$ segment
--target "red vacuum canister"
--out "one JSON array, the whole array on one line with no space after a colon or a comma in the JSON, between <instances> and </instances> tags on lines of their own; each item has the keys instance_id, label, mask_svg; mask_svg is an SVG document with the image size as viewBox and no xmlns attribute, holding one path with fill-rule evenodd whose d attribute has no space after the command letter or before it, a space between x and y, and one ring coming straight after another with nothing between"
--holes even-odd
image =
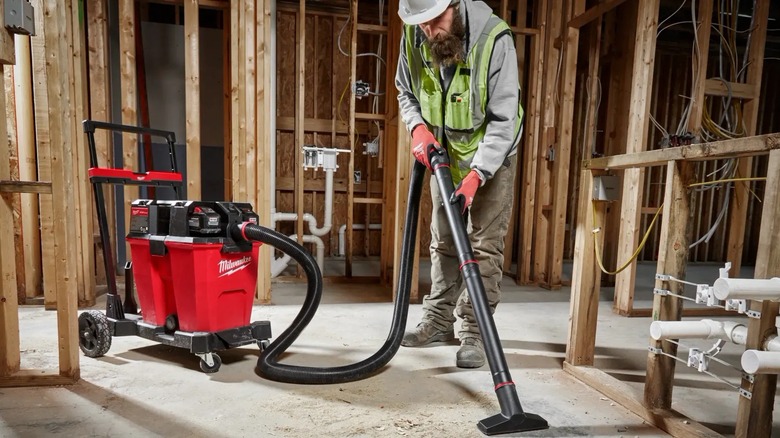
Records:
<instances>
[{"instance_id":1,"label":"red vacuum canister","mask_svg":"<svg viewBox=\"0 0 780 438\"><path fill-rule=\"evenodd\" d=\"M227 234L228 224L249 221L257 224L257 216L248 204L219 202L137 200L132 207L131 231L127 238L131 248L134 273L143 320L147 323L188 332L216 332L249 325L257 280L259 243L244 242L237 244Z\"/></svg>"}]
</instances>

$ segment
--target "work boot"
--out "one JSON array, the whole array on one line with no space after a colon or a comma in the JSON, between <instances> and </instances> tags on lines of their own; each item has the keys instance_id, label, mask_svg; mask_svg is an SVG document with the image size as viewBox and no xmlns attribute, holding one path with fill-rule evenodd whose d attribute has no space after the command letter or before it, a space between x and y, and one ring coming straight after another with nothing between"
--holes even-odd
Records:
<instances>
[{"instance_id":1,"label":"work boot","mask_svg":"<svg viewBox=\"0 0 780 438\"><path fill-rule=\"evenodd\" d=\"M418 347L435 342L446 342L454 339L454 332L451 326L448 330L438 330L431 322L423 321L418 324L414 330L405 333L401 344L406 347Z\"/></svg>"},{"instance_id":2,"label":"work boot","mask_svg":"<svg viewBox=\"0 0 780 438\"><path fill-rule=\"evenodd\" d=\"M485 355L483 345L481 339L477 337L466 337L461 340L461 346L456 355L456 365L460 368L477 368L482 367L485 363Z\"/></svg>"}]
</instances>

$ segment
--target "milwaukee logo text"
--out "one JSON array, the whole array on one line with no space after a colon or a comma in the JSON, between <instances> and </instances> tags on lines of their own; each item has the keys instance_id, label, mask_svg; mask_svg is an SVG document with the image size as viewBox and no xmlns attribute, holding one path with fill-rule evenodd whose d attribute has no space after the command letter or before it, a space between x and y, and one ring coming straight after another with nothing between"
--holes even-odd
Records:
<instances>
[{"instance_id":1,"label":"milwaukee logo text","mask_svg":"<svg viewBox=\"0 0 780 438\"><path fill-rule=\"evenodd\" d=\"M249 266L252 261L252 257L247 256L240 259L234 260L219 260L219 277L229 276L239 271L244 269Z\"/></svg>"}]
</instances>

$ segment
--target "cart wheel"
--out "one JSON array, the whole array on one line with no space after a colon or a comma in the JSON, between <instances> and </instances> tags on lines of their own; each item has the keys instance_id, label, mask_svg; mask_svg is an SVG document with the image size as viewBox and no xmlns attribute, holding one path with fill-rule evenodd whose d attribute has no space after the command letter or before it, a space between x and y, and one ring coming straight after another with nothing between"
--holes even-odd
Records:
<instances>
[{"instance_id":1,"label":"cart wheel","mask_svg":"<svg viewBox=\"0 0 780 438\"><path fill-rule=\"evenodd\" d=\"M262 340L258 341L258 345L260 349L261 352L267 349L270 345L270 341L266 339L264 340Z\"/></svg>"},{"instance_id":2,"label":"cart wheel","mask_svg":"<svg viewBox=\"0 0 780 438\"><path fill-rule=\"evenodd\" d=\"M219 355L213 352L212 354L213 365L208 365L208 363L203 359L200 360L200 367L203 372L208 374L212 373L216 373L219 369L221 367L222 361Z\"/></svg>"},{"instance_id":3,"label":"cart wheel","mask_svg":"<svg viewBox=\"0 0 780 438\"><path fill-rule=\"evenodd\" d=\"M78 319L79 323L79 343L81 351L88 357L94 358L103 356L110 348L112 339L109 327L109 323L107 318L101 311L90 310L80 314Z\"/></svg>"}]
</instances>

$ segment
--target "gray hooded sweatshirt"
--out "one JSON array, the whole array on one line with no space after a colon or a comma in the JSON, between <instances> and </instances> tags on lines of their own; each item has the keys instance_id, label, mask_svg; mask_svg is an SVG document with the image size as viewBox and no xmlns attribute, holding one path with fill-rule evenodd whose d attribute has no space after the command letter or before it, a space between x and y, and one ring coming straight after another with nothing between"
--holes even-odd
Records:
<instances>
[{"instance_id":1,"label":"gray hooded sweatshirt","mask_svg":"<svg viewBox=\"0 0 780 438\"><path fill-rule=\"evenodd\" d=\"M488 94L486 113L487 126L485 136L479 145L470 167L477 170L484 182L492 178L502 165L507 162L507 158L517 153L517 146L521 135L514 135L520 94L518 78L517 58L513 39L507 35L496 40L489 67ZM410 132L417 125L424 123L419 104L413 92L406 53L405 33L403 33L395 82L399 92L400 116ZM459 9L462 17L467 26L467 35L464 45L468 44L466 55L472 50L493 12L491 8L482 1L460 0ZM452 80L454 69L441 68L441 76L444 87Z\"/></svg>"}]
</instances>

